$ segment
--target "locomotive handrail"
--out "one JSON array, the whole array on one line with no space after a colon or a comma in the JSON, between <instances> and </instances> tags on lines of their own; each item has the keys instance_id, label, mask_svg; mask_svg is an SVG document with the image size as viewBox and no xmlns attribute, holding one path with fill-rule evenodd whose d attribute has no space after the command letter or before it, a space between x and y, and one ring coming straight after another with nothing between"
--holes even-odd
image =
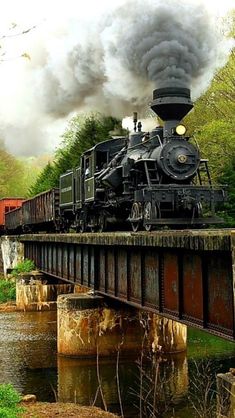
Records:
<instances>
[{"instance_id":1,"label":"locomotive handrail","mask_svg":"<svg viewBox=\"0 0 235 418\"><path fill-rule=\"evenodd\" d=\"M153 139L158 138L159 142L159 146L163 147L163 144L159 135L157 134L151 137L152 138L147 139L143 142L133 145L127 148L129 149L127 150L131 150L135 148L139 148L140 146L144 146L150 142L152 142ZM143 137L147 134L145 133L142 137Z\"/></svg>"}]
</instances>

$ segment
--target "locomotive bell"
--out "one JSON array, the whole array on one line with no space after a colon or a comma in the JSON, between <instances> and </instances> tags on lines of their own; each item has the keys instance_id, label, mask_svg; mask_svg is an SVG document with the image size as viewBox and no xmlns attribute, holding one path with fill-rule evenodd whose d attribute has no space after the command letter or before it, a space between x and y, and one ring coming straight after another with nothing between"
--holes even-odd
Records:
<instances>
[{"instance_id":1,"label":"locomotive bell","mask_svg":"<svg viewBox=\"0 0 235 418\"><path fill-rule=\"evenodd\" d=\"M172 136L173 132L174 132L176 127L184 116L193 108L193 104L190 97L190 90L186 88L178 87L166 87L153 90L153 100L150 107L165 123L164 130L164 136Z\"/></svg>"}]
</instances>

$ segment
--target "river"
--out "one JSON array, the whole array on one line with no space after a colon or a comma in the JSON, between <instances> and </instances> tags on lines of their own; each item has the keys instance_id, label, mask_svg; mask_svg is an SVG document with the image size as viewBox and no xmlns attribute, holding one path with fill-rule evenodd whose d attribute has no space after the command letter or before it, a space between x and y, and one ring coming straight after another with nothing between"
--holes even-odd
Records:
<instances>
[{"instance_id":1,"label":"river","mask_svg":"<svg viewBox=\"0 0 235 418\"><path fill-rule=\"evenodd\" d=\"M13 312L11 313L0 313L0 383L12 383L17 390L24 394L29 393L35 393L39 401L48 401L77 402L83 404L92 404L97 395L96 405L100 406L102 403L100 395L97 390L98 386L96 361L71 359L56 355L56 312L21 313ZM206 374L211 372L213 379L213 388L215 388L215 374L219 372L225 372L235 365L235 344L194 329L188 329L188 352L172 356L161 356L160 361L155 362L159 372L158 388L162 388L167 400L171 399L172 403L167 416L164 409L163 417L170 417L174 407L176 417L183 418L194 416L189 406L188 395L197 381L198 367L206 367ZM149 363L144 364L142 374L140 368L132 358L119 363L118 371L123 410L125 418L138 417L140 373L142 378L150 381L150 387L153 383L150 378L151 372L151 367ZM117 391L117 377L116 361L99 360L98 368L104 397L109 410L120 413ZM143 383L143 393L148 390L148 384ZM210 372L207 368L210 363Z\"/></svg>"}]
</instances>

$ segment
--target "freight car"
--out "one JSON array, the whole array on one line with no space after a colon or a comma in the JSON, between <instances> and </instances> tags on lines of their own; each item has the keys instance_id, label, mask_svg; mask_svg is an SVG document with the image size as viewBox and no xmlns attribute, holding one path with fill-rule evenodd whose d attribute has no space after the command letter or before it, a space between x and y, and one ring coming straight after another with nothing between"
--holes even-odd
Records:
<instances>
[{"instance_id":1,"label":"freight car","mask_svg":"<svg viewBox=\"0 0 235 418\"><path fill-rule=\"evenodd\" d=\"M10 197L12 198L4 198L0 199L0 232L2 235L5 231L5 218L7 213L14 210L15 209L21 207L22 204L24 200L23 198L16 197L18 198Z\"/></svg>"},{"instance_id":2,"label":"freight car","mask_svg":"<svg viewBox=\"0 0 235 418\"><path fill-rule=\"evenodd\" d=\"M6 214L5 229L5 233L10 233L43 232L55 232L59 230L60 221L59 216L59 191L56 187L52 189L39 194L32 198L24 201L21 207L10 212Z\"/></svg>"}]
</instances>

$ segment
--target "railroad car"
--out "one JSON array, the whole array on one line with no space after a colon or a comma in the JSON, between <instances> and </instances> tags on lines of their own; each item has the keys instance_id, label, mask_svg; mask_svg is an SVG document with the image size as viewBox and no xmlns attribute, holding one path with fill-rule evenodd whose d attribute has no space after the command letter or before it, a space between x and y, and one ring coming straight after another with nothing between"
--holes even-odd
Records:
<instances>
[{"instance_id":1,"label":"railroad car","mask_svg":"<svg viewBox=\"0 0 235 418\"><path fill-rule=\"evenodd\" d=\"M0 199L0 232L2 235L5 231L5 217L8 212L12 211L17 208L21 207L22 204L25 199L23 198L15 197L17 198L11 197L6 197L8 198L4 198Z\"/></svg>"},{"instance_id":2,"label":"railroad car","mask_svg":"<svg viewBox=\"0 0 235 418\"><path fill-rule=\"evenodd\" d=\"M41 193L37 195L32 198L28 199L23 202L21 207L10 212L6 214L6 232L9 233L19 232L23 233L32 232L55 232L60 230L59 207L59 188L54 188L47 191Z\"/></svg>"},{"instance_id":3,"label":"railroad car","mask_svg":"<svg viewBox=\"0 0 235 418\"><path fill-rule=\"evenodd\" d=\"M5 233L8 234L15 234L13 233L19 234L23 232L22 227L22 206L21 206L9 212L5 215Z\"/></svg>"}]
</instances>

